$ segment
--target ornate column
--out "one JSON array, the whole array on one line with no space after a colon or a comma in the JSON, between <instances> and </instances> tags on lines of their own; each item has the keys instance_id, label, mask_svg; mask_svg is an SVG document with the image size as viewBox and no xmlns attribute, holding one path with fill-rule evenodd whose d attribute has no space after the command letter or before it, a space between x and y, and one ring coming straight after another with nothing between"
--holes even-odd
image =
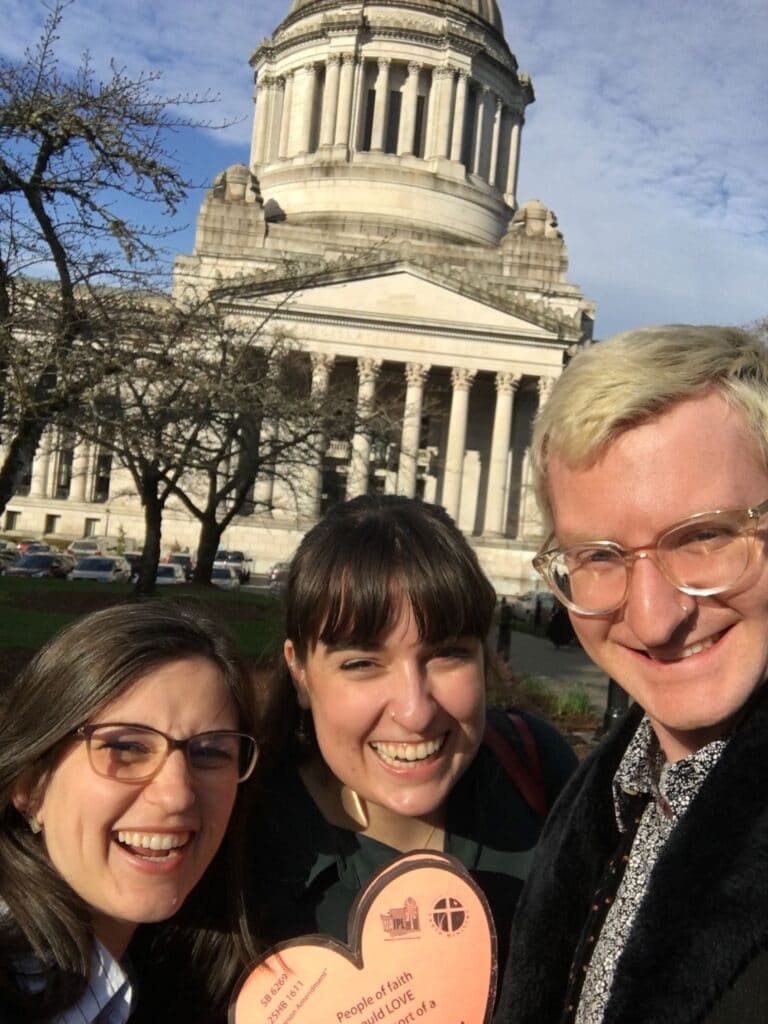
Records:
<instances>
[{"instance_id":1,"label":"ornate column","mask_svg":"<svg viewBox=\"0 0 768 1024\"><path fill-rule=\"evenodd\" d=\"M465 120L468 83L468 75L463 71L459 71L458 76L453 120L450 159L456 162L461 161L461 154Z\"/></svg>"},{"instance_id":2,"label":"ornate column","mask_svg":"<svg viewBox=\"0 0 768 1024\"><path fill-rule=\"evenodd\" d=\"M275 424L272 420L262 419L259 435L260 472L254 484L253 499L256 512L263 515L272 515L275 468L273 457L273 444L276 434Z\"/></svg>"},{"instance_id":3,"label":"ornate column","mask_svg":"<svg viewBox=\"0 0 768 1024\"><path fill-rule=\"evenodd\" d=\"M299 154L305 154L309 152L312 133L313 120L315 109L315 93L317 81L317 67L313 64L309 64L304 67L304 78L303 101L300 114L300 142Z\"/></svg>"},{"instance_id":4,"label":"ornate column","mask_svg":"<svg viewBox=\"0 0 768 1024\"><path fill-rule=\"evenodd\" d=\"M489 105L492 99L492 94L490 88L484 85L479 95L476 111L475 132L471 170L473 174L480 175L482 165L483 151L486 144L486 131L489 113Z\"/></svg>"},{"instance_id":5,"label":"ornate column","mask_svg":"<svg viewBox=\"0 0 768 1024\"><path fill-rule=\"evenodd\" d=\"M288 156L289 148L289 140L291 123L294 76L293 72L288 72L284 77L284 94L280 127L278 147L278 159L284 159Z\"/></svg>"},{"instance_id":6,"label":"ornate column","mask_svg":"<svg viewBox=\"0 0 768 1024\"><path fill-rule=\"evenodd\" d=\"M327 444L326 434L321 431L316 434L311 442L315 449L309 453L309 459L305 474L306 512L312 519L320 516L322 492L323 466L323 458ZM311 353L312 374L311 391L314 398L320 401L327 391L335 356L322 353Z\"/></svg>"},{"instance_id":7,"label":"ornate column","mask_svg":"<svg viewBox=\"0 0 768 1024\"><path fill-rule=\"evenodd\" d=\"M539 408L543 407L550 395L557 378L552 376L540 376L537 381L537 388L539 399Z\"/></svg>"},{"instance_id":8,"label":"ornate column","mask_svg":"<svg viewBox=\"0 0 768 1024\"><path fill-rule=\"evenodd\" d=\"M508 372L498 372L495 378L496 398L485 508L483 533L501 536L504 528L504 512L506 504L506 483L509 454L514 394L520 382L521 375Z\"/></svg>"},{"instance_id":9,"label":"ornate column","mask_svg":"<svg viewBox=\"0 0 768 1024\"><path fill-rule=\"evenodd\" d=\"M503 102L500 97L496 97L493 123L491 147L488 181L490 185L495 187L497 183L499 152L500 134L503 115Z\"/></svg>"},{"instance_id":10,"label":"ornate column","mask_svg":"<svg viewBox=\"0 0 768 1024\"><path fill-rule=\"evenodd\" d=\"M414 151L414 139L418 93L419 75L421 68L421 64L413 62L408 64L408 76L403 91L397 151L398 155L411 155Z\"/></svg>"},{"instance_id":11,"label":"ornate column","mask_svg":"<svg viewBox=\"0 0 768 1024\"><path fill-rule=\"evenodd\" d=\"M409 497L414 497L416 492L417 468L417 461L421 424L424 386L430 369L429 364L407 363L405 369L406 391L403 416L397 486L397 493Z\"/></svg>"},{"instance_id":12,"label":"ornate column","mask_svg":"<svg viewBox=\"0 0 768 1024\"><path fill-rule=\"evenodd\" d=\"M251 149L251 165L259 165L263 162L267 119L267 100L268 96L267 85L267 76L260 76L254 87L253 97L255 105Z\"/></svg>"},{"instance_id":13,"label":"ornate column","mask_svg":"<svg viewBox=\"0 0 768 1024\"><path fill-rule=\"evenodd\" d=\"M424 155L427 160L435 156L437 136L437 117L438 79L437 75L438 69L436 65L431 71L431 78L429 92L427 100L426 125Z\"/></svg>"},{"instance_id":14,"label":"ornate column","mask_svg":"<svg viewBox=\"0 0 768 1024\"><path fill-rule=\"evenodd\" d=\"M466 439L469 393L477 371L464 368L453 368L451 376L451 381L453 390L450 414L443 485L442 504L454 521L458 519L460 504L463 467Z\"/></svg>"},{"instance_id":15,"label":"ornate column","mask_svg":"<svg viewBox=\"0 0 768 1024\"><path fill-rule=\"evenodd\" d=\"M82 439L76 446L74 450L69 498L76 501L86 501L88 475L90 456L90 444Z\"/></svg>"},{"instance_id":16,"label":"ornate column","mask_svg":"<svg viewBox=\"0 0 768 1024\"><path fill-rule=\"evenodd\" d=\"M267 94L269 98L266 130L263 155L263 163L269 163L276 158L279 147L279 140L282 112L284 104L284 98L285 80L280 77L271 80Z\"/></svg>"},{"instance_id":17,"label":"ornate column","mask_svg":"<svg viewBox=\"0 0 768 1024\"><path fill-rule=\"evenodd\" d=\"M372 128L371 151L384 151L385 147L389 104L389 83L391 62L389 58L378 58L378 73L376 81L374 114Z\"/></svg>"},{"instance_id":18,"label":"ornate column","mask_svg":"<svg viewBox=\"0 0 768 1024\"><path fill-rule=\"evenodd\" d=\"M350 139L350 131L353 91L355 60L354 54L344 53L342 57L339 91L338 110L335 128L334 144L340 146L348 146Z\"/></svg>"},{"instance_id":19,"label":"ornate column","mask_svg":"<svg viewBox=\"0 0 768 1024\"><path fill-rule=\"evenodd\" d=\"M367 493L369 481L371 440L368 421L372 410L376 381L382 365L382 361L369 358L359 358L357 362L359 382L356 414L357 422L352 442L352 450L347 481L347 499Z\"/></svg>"},{"instance_id":20,"label":"ornate column","mask_svg":"<svg viewBox=\"0 0 768 1024\"><path fill-rule=\"evenodd\" d=\"M320 147L329 147L334 144L340 80L340 58L339 54L333 54L327 59L324 95L319 143Z\"/></svg>"},{"instance_id":21,"label":"ornate column","mask_svg":"<svg viewBox=\"0 0 768 1024\"><path fill-rule=\"evenodd\" d=\"M437 101L435 151L437 157L447 158L449 152L451 128L451 109L454 69L448 66L437 68L437 82L438 88Z\"/></svg>"},{"instance_id":22,"label":"ornate column","mask_svg":"<svg viewBox=\"0 0 768 1024\"><path fill-rule=\"evenodd\" d=\"M513 120L510 137L509 152L509 159L505 192L505 197L508 204L513 207L517 208L517 187L519 166L520 144L520 137L523 120L522 112L512 111Z\"/></svg>"},{"instance_id":23,"label":"ornate column","mask_svg":"<svg viewBox=\"0 0 768 1024\"><path fill-rule=\"evenodd\" d=\"M29 497L40 498L49 498L48 484L51 456L52 437L49 431L44 431L37 451L33 459L29 493Z\"/></svg>"}]
</instances>

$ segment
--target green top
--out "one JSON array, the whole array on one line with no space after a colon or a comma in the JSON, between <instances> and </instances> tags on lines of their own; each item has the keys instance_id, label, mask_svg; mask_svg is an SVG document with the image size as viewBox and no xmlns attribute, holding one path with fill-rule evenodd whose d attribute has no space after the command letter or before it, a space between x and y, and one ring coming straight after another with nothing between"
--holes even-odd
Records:
<instances>
[{"instance_id":1,"label":"green top","mask_svg":"<svg viewBox=\"0 0 768 1024\"><path fill-rule=\"evenodd\" d=\"M379 841L328 823L317 808L294 765L284 764L265 784L265 798L255 814L249 891L255 926L270 944L300 935L319 932L346 941L348 916L355 898L374 873L402 854ZM499 943L499 971L503 971L513 910L528 872L542 822L517 791L507 773L490 749L484 745L450 794L447 807L444 851L456 857L470 872L488 900L495 921ZM554 728L531 716L525 715L537 744L550 805L575 766L573 750ZM501 730L524 760L526 756L515 730L502 714L492 713L494 726Z\"/></svg>"}]
</instances>

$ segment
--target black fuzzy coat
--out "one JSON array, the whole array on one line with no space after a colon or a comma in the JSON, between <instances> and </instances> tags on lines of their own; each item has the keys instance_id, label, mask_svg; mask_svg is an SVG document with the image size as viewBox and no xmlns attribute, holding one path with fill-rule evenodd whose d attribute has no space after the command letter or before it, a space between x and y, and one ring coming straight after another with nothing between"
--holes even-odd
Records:
<instances>
[{"instance_id":1,"label":"black fuzzy coat","mask_svg":"<svg viewBox=\"0 0 768 1024\"><path fill-rule=\"evenodd\" d=\"M768 1018L768 700L766 686L673 832L654 867L647 895L638 912L617 969L603 1024L766 1024ZM619 837L613 812L612 779L643 712L634 706L613 734L584 762L562 792L542 834L536 860L517 909L512 931L507 974L494 1020L502 1024L557 1024L561 1017L568 971L593 893Z\"/></svg>"}]
</instances>

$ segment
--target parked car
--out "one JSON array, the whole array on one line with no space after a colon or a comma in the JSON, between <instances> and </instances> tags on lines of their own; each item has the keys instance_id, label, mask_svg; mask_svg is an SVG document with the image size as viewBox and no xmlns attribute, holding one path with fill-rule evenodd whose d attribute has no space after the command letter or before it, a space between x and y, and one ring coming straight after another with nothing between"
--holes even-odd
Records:
<instances>
[{"instance_id":1,"label":"parked car","mask_svg":"<svg viewBox=\"0 0 768 1024\"><path fill-rule=\"evenodd\" d=\"M241 551L234 550L228 552L226 564L233 568L237 574L240 582L244 584L249 580L251 573L251 560Z\"/></svg>"},{"instance_id":2,"label":"parked car","mask_svg":"<svg viewBox=\"0 0 768 1024\"><path fill-rule=\"evenodd\" d=\"M71 542L66 549L69 554L77 560L84 557L97 556L103 554L98 543L95 539L84 539Z\"/></svg>"},{"instance_id":3,"label":"parked car","mask_svg":"<svg viewBox=\"0 0 768 1024\"><path fill-rule=\"evenodd\" d=\"M26 555L48 553L58 553L57 549L55 549L47 543L38 541L28 544L24 551L25 556Z\"/></svg>"},{"instance_id":4,"label":"parked car","mask_svg":"<svg viewBox=\"0 0 768 1024\"><path fill-rule=\"evenodd\" d=\"M193 575L195 564L191 555L182 553L173 553L165 559L165 564L176 564L182 567L186 581L190 581Z\"/></svg>"},{"instance_id":5,"label":"parked car","mask_svg":"<svg viewBox=\"0 0 768 1024\"><path fill-rule=\"evenodd\" d=\"M274 594L280 594L284 591L290 566L290 562L277 562L269 569L268 576L268 584L270 592Z\"/></svg>"},{"instance_id":6,"label":"parked car","mask_svg":"<svg viewBox=\"0 0 768 1024\"><path fill-rule=\"evenodd\" d=\"M124 557L90 557L82 558L68 575L68 580L90 580L109 583L128 583L131 578L131 567Z\"/></svg>"},{"instance_id":7,"label":"parked car","mask_svg":"<svg viewBox=\"0 0 768 1024\"><path fill-rule=\"evenodd\" d=\"M185 584L186 581L183 569L180 565L173 563L158 564L155 581L156 585L174 585Z\"/></svg>"},{"instance_id":8,"label":"parked car","mask_svg":"<svg viewBox=\"0 0 768 1024\"><path fill-rule=\"evenodd\" d=\"M131 581L134 581L138 577L140 564L143 556L143 552L126 552L124 556L123 556L128 563L131 571Z\"/></svg>"},{"instance_id":9,"label":"parked car","mask_svg":"<svg viewBox=\"0 0 768 1024\"><path fill-rule=\"evenodd\" d=\"M40 553L41 554L22 555L14 565L9 566L4 574L8 576L31 577L50 577L65 579L70 571L74 568L74 560L66 554Z\"/></svg>"},{"instance_id":10,"label":"parked car","mask_svg":"<svg viewBox=\"0 0 768 1024\"><path fill-rule=\"evenodd\" d=\"M512 618L530 625L543 626L547 624L552 616L556 601L553 594L547 590L540 591L530 591L513 599L511 603ZM539 611L537 617L536 613L537 603Z\"/></svg>"},{"instance_id":11,"label":"parked car","mask_svg":"<svg viewBox=\"0 0 768 1024\"><path fill-rule=\"evenodd\" d=\"M239 589L241 585L240 580L236 571L231 565L226 565L213 566L211 574L211 583L219 588L227 590L235 590Z\"/></svg>"},{"instance_id":12,"label":"parked car","mask_svg":"<svg viewBox=\"0 0 768 1024\"><path fill-rule=\"evenodd\" d=\"M35 538L25 538L27 539L22 539L17 542L17 549L22 553L26 553L27 548L31 545L40 542Z\"/></svg>"},{"instance_id":13,"label":"parked car","mask_svg":"<svg viewBox=\"0 0 768 1024\"><path fill-rule=\"evenodd\" d=\"M4 574L8 567L15 565L22 556L18 550L14 548L0 549L0 574Z\"/></svg>"}]
</instances>

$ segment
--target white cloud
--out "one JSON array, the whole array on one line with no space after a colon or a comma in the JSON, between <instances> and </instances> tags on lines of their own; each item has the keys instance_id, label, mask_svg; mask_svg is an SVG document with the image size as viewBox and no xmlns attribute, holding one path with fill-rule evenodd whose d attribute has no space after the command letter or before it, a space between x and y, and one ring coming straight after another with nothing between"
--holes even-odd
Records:
<instances>
[{"instance_id":1,"label":"white cloud","mask_svg":"<svg viewBox=\"0 0 768 1024\"><path fill-rule=\"evenodd\" d=\"M649 321L687 320L743 322L768 312L768 75L764 69L768 40L768 10L763 0L639 0L628 3L604 0L538 0L534 3L500 0L507 39L522 68L531 72L538 100L529 110L523 141L520 196L541 198L557 212L572 258L570 275L598 305L598 335ZM214 7L196 0L162 5L153 0L135 0L129 9L113 0L77 0L66 12L62 30L62 50L72 64L86 47L102 69L111 57L131 71L162 68L165 92L219 93L221 101L209 112L214 119L244 119L228 130L195 137L195 152L187 142L180 155L190 162L190 176L199 180L236 159L247 159L252 97L249 54L288 12L289 0L224 0ZM33 40L46 12L29 0L6 0L0 52L16 54ZM181 248L191 246L191 231L179 238ZM194 220L192 205L184 219Z\"/></svg>"}]
</instances>

